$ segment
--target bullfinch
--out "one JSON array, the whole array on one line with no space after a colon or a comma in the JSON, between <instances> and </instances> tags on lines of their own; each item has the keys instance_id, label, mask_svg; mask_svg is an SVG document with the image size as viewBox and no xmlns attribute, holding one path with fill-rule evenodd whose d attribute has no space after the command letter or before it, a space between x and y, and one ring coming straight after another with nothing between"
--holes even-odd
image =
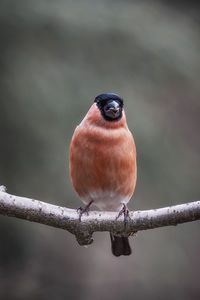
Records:
<instances>
[{"instance_id":1,"label":"bullfinch","mask_svg":"<svg viewBox=\"0 0 200 300\"><path fill-rule=\"evenodd\" d=\"M124 213L128 212L126 205L129 201L134 192L136 183L137 174L136 155L136 151L134 139L127 125L124 109L124 101L119 95L111 93L105 93L97 96L88 112L80 124L75 129L70 146L70 173L73 186L79 196L86 207L80 211L80 218L83 213L88 211L89 207L92 203L101 210L106 211L112 211L120 213L123 211ZM116 256L131 254L131 249L129 244L128 237L115 235L110 233L112 248L112 253Z\"/></svg>"}]
</instances>

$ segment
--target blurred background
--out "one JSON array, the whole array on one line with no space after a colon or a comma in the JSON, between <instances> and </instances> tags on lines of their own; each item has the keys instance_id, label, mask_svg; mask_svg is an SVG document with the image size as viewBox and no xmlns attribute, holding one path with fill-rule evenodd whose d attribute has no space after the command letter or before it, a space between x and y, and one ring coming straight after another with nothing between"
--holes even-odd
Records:
<instances>
[{"instance_id":1,"label":"blurred background","mask_svg":"<svg viewBox=\"0 0 200 300\"><path fill-rule=\"evenodd\" d=\"M6 185L9 193L33 198L59 205L76 208L81 204L71 185L68 168L68 149L74 129L84 116L93 102L95 96L104 92L119 93L124 99L129 128L134 133L138 155L138 178L136 192L129 206L132 210L155 208L200 200L200 141L199 137L200 123L200 57L200 14L198 1L88 0L67 1L23 0L16 1L1 0L0 7L0 184ZM133 256L116 258L111 255L109 233L97 233L93 245L87 248L79 246L72 235L65 231L17 219L0 216L0 299L90 299L182 299L199 299L200 255L199 222L141 232L131 242L133 249Z\"/></svg>"}]
</instances>

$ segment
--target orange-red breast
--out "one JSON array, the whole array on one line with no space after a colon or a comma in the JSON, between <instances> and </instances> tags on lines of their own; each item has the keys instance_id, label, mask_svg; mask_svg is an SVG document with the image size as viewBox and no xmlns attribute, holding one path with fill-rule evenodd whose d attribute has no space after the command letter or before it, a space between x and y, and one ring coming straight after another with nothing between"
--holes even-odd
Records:
<instances>
[{"instance_id":1,"label":"orange-red breast","mask_svg":"<svg viewBox=\"0 0 200 300\"><path fill-rule=\"evenodd\" d=\"M133 137L127 126L125 114L123 107L123 100L119 95L107 93L96 97L94 103L89 110L85 117L75 130L70 147L70 173L73 187L85 205L89 205L93 202L99 209L106 211L114 211L118 212L122 209L123 204L127 204L133 194L135 189L137 173L136 158L136 150ZM116 236L111 233L112 251L115 256L126 255L131 254L131 249L127 237L122 237Z\"/></svg>"}]
</instances>

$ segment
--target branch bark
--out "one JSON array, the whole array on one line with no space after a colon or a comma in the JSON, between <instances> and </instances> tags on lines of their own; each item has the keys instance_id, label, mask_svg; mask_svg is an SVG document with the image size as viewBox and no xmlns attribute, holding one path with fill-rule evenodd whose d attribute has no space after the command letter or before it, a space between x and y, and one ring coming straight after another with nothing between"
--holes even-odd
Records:
<instances>
[{"instance_id":1,"label":"branch bark","mask_svg":"<svg viewBox=\"0 0 200 300\"><path fill-rule=\"evenodd\" d=\"M150 210L140 211L131 211L129 219L125 227L123 216L116 219L117 213L115 212L111 212L91 211L88 216L83 215L80 223L77 210L58 206L32 199L11 195L7 193L4 186L0 186L0 214L2 215L14 217L55 227L64 229L75 235L77 240L80 245L86 245L91 244L93 240L92 237L93 232L104 231L114 232L116 234L128 236L133 234L138 231L173 225L177 225L182 223L200 220L200 201L192 202L184 204L168 207Z\"/></svg>"}]
</instances>

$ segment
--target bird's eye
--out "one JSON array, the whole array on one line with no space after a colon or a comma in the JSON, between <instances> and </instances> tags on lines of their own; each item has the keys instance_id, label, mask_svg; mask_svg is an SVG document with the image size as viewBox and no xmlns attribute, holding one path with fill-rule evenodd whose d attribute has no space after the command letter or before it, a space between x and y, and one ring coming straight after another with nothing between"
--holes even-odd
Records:
<instances>
[{"instance_id":1,"label":"bird's eye","mask_svg":"<svg viewBox=\"0 0 200 300\"><path fill-rule=\"evenodd\" d=\"M110 108L107 104L104 108L105 111L108 111Z\"/></svg>"}]
</instances>

